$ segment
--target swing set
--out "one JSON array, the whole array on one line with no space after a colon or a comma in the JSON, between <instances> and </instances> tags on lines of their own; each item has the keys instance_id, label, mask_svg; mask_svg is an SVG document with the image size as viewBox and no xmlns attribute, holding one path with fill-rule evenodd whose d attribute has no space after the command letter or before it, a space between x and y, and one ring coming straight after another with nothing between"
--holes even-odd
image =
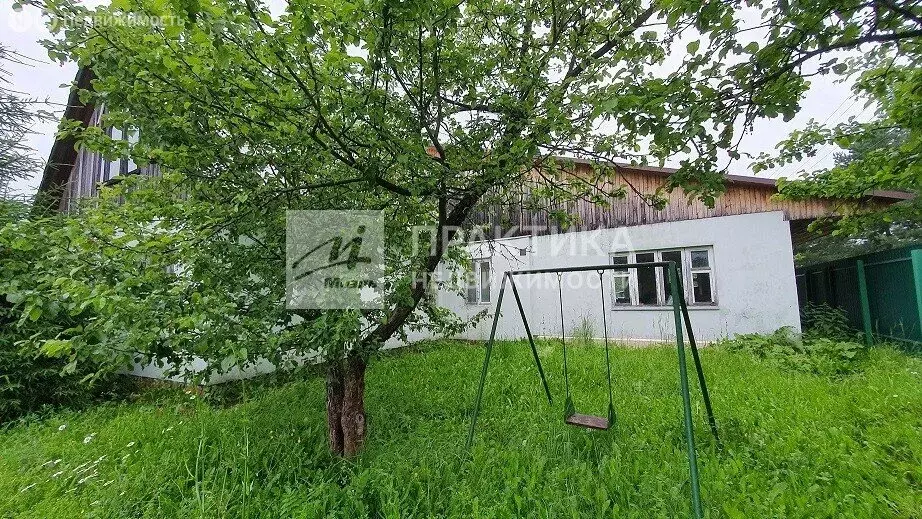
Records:
<instances>
[{"instance_id":1,"label":"swing set","mask_svg":"<svg viewBox=\"0 0 922 519\"><path fill-rule=\"evenodd\" d=\"M557 275L563 357L563 370L565 386L564 423L590 429L607 430L616 424L616 416L613 401L612 376L603 273L608 270L620 270L646 268L667 268L675 325L679 374L684 416L684 424L690 475L692 507L696 518L702 518L699 478L692 421L691 402L686 361L683 325L686 332L704 402L710 428L719 449L720 442L707 387L692 329L686 302L682 296L681 278L675 261L538 269L510 271L504 274L498 296L489 340L486 345L486 351L467 441L468 449L472 444L499 318L505 287L508 280L517 305L539 375L549 403L553 401L547 381L514 279L514 276L546 274L551 273ZM596 271L599 276L601 291L601 305L603 320L605 358L608 392L608 417L577 413L571 397L567 360L567 349L564 330L564 308L561 277L565 273Z\"/></svg>"}]
</instances>

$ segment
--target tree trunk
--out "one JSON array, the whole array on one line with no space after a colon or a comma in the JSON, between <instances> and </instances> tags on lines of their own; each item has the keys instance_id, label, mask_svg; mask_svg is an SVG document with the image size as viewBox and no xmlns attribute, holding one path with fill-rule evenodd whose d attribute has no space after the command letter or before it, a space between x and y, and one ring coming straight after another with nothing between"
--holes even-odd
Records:
<instances>
[{"instance_id":1,"label":"tree trunk","mask_svg":"<svg viewBox=\"0 0 922 519\"><path fill-rule=\"evenodd\" d=\"M346 457L356 456L362 449L365 441L366 431L366 418L364 404L364 397L366 362L357 356L351 356L346 360L345 386L341 417L341 424L343 435L343 452Z\"/></svg>"},{"instance_id":2,"label":"tree trunk","mask_svg":"<svg viewBox=\"0 0 922 519\"><path fill-rule=\"evenodd\" d=\"M341 421L345 386L343 365L341 361L335 360L329 363L327 369L326 385L327 393L327 401L326 405L327 411L328 439L331 452L340 456L344 454L343 432Z\"/></svg>"},{"instance_id":3,"label":"tree trunk","mask_svg":"<svg viewBox=\"0 0 922 519\"><path fill-rule=\"evenodd\" d=\"M367 362L361 355L347 355L346 360L330 362L327 374L327 408L328 434L331 450L334 454L349 457L359 454L364 446L366 435L366 417L364 403L365 377ZM426 257L417 279L428 279L438 266L448 243L456 234L461 225L482 195L482 191L474 191L464 196L446 217L444 213L448 207L441 207L446 203L440 201L440 221L437 235L445 238L437 240L435 249ZM414 283L411 289L411 302L399 302L391 311L389 317L361 340L363 344L382 343L388 339L405 323L407 318L416 308L423 296L427 285L423 283Z\"/></svg>"},{"instance_id":4,"label":"tree trunk","mask_svg":"<svg viewBox=\"0 0 922 519\"><path fill-rule=\"evenodd\" d=\"M364 404L364 396L366 361L358 356L351 356L345 360L332 361L328 364L326 381L327 391L327 418L329 446L332 452L337 455L351 457L360 453L365 442L366 430L366 418Z\"/></svg>"}]
</instances>

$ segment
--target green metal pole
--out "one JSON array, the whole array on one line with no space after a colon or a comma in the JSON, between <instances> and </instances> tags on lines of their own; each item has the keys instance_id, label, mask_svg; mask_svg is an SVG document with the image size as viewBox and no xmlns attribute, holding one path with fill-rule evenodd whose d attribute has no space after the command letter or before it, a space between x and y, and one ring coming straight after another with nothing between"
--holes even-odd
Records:
<instances>
[{"instance_id":1,"label":"green metal pole","mask_svg":"<svg viewBox=\"0 0 922 519\"><path fill-rule=\"evenodd\" d=\"M675 262L669 262L669 277L673 303L680 381L683 402L685 429L688 454L693 511L696 519L703 519L701 503L699 479L695 447L689 387L682 327L682 316L678 283L678 274Z\"/></svg>"},{"instance_id":2,"label":"green metal pole","mask_svg":"<svg viewBox=\"0 0 922 519\"><path fill-rule=\"evenodd\" d=\"M681 309L688 338L689 345L691 350L707 414L709 425L715 440L718 449L722 449L722 445L719 438L717 425L712 408L712 406L700 358L691 324L690 317L684 295L684 291L680 284L680 292L683 296L680 300Z\"/></svg>"},{"instance_id":3,"label":"green metal pole","mask_svg":"<svg viewBox=\"0 0 922 519\"><path fill-rule=\"evenodd\" d=\"M918 320L917 324L920 328L916 328L922 330L922 249L911 250L911 258L912 264L916 299L918 316Z\"/></svg>"},{"instance_id":4,"label":"green metal pole","mask_svg":"<svg viewBox=\"0 0 922 519\"><path fill-rule=\"evenodd\" d=\"M506 280L509 275L507 272L503 277L499 293L490 336L486 346L486 351L474 407L472 419L466 444L467 450L471 447L474 435L477 420L479 413L489 363L494 342L505 286Z\"/></svg>"},{"instance_id":5,"label":"green metal pole","mask_svg":"<svg viewBox=\"0 0 922 519\"><path fill-rule=\"evenodd\" d=\"M858 279L859 297L862 314L862 320L866 344L870 347L873 343L872 320L870 309L868 290L866 276L865 263L863 259L858 259L856 264Z\"/></svg>"},{"instance_id":6,"label":"green metal pole","mask_svg":"<svg viewBox=\"0 0 922 519\"><path fill-rule=\"evenodd\" d=\"M533 355L549 404L553 404L552 397L544 371L542 367L529 325L520 299L514 280L510 274L509 280L515 300L522 319L526 333Z\"/></svg>"}]
</instances>

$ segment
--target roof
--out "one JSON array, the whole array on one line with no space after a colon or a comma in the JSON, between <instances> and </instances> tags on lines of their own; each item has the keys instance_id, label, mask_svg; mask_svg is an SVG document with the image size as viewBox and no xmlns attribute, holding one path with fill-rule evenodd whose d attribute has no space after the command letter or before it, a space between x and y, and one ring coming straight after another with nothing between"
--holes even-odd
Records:
<instances>
[{"instance_id":1,"label":"roof","mask_svg":"<svg viewBox=\"0 0 922 519\"><path fill-rule=\"evenodd\" d=\"M73 137L54 141L38 190L35 210L44 211L54 211L60 203L64 186L67 182L77 157L76 143ZM79 90L91 88L95 75L89 67L84 66L79 69L64 112L63 119L82 121L84 125L88 124L94 110L94 105L82 103L79 98ZM776 179L738 175L724 175L729 184L760 186L776 190ZM676 168L659 167L621 163L613 163L615 167L667 177L676 172ZM881 190L872 192L868 195L873 198L893 200L903 200L912 199L915 195L906 192ZM560 159L590 165L603 163L603 161L566 157L556 157Z\"/></svg>"},{"instance_id":2,"label":"roof","mask_svg":"<svg viewBox=\"0 0 922 519\"><path fill-rule=\"evenodd\" d=\"M55 139L40 182L36 199L36 211L52 211L56 209L62 196L63 187L67 182L77 157L76 143L73 138ZM76 76L73 89L71 89L62 120L78 120L87 125L94 109L93 105L82 103L79 98L79 90L90 88L95 75L89 67L81 67Z\"/></svg>"},{"instance_id":3,"label":"roof","mask_svg":"<svg viewBox=\"0 0 922 519\"><path fill-rule=\"evenodd\" d=\"M773 189L777 189L776 183L777 179L743 175L726 174L724 177L730 184L754 186L759 186ZM652 174L659 176L667 177L679 170L677 168L661 167L614 162L612 164L617 168ZM874 198L897 200L904 200L913 199L916 195L907 192L892 190L874 190L867 195ZM561 160L567 160L576 163L590 165L602 163L602 161L583 159L577 159L569 157L555 157Z\"/></svg>"}]
</instances>

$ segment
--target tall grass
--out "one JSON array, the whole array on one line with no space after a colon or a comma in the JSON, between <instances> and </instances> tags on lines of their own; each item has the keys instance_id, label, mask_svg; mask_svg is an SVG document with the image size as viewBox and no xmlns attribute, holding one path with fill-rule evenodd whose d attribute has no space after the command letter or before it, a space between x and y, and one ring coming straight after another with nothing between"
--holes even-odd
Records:
<instances>
[{"instance_id":1,"label":"tall grass","mask_svg":"<svg viewBox=\"0 0 922 519\"><path fill-rule=\"evenodd\" d=\"M326 453L322 379L314 376L280 386L249 382L240 404L218 404L191 393L161 388L130 404L108 404L82 413L64 413L0 430L0 517L473 517L689 517L687 460L684 448L675 350L670 348L614 349L613 361L618 426L606 432L580 430L562 424L563 383L559 343L543 342L538 347L556 397L553 407L547 404L527 344L501 343L496 346L474 448L468 453L463 447L483 349L455 343L429 345L425 351L384 356L370 367L367 384L370 436L366 453L355 462L333 459ZM838 379L791 371L740 352L711 347L701 352L725 449L717 452L707 429L699 396L694 401L703 497L709 517L920 517L922 494L922 361L890 350L873 350L862 371ZM577 410L602 415L607 401L604 362L600 348L575 348L568 359Z\"/></svg>"}]
</instances>

